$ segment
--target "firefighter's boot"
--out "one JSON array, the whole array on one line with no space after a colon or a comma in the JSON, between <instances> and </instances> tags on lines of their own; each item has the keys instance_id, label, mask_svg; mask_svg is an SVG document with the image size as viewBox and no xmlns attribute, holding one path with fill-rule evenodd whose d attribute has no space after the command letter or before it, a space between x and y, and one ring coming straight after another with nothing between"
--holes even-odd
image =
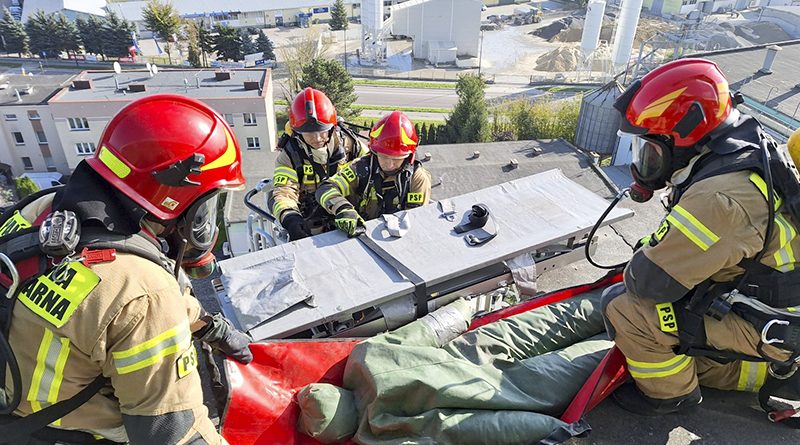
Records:
<instances>
[{"instance_id":1,"label":"firefighter's boot","mask_svg":"<svg viewBox=\"0 0 800 445\"><path fill-rule=\"evenodd\" d=\"M616 404L625 410L638 415L647 416L659 416L667 414L685 412L697 407L701 403L702 399L701 391L698 387L688 394L684 396L668 399L655 399L647 396L640 391L632 381L623 385L614 392L612 396Z\"/></svg>"}]
</instances>

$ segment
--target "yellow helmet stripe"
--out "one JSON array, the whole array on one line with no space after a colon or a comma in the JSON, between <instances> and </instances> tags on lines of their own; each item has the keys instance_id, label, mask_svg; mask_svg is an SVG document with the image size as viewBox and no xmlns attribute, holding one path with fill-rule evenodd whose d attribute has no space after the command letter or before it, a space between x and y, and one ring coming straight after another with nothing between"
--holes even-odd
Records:
<instances>
[{"instance_id":1,"label":"yellow helmet stripe","mask_svg":"<svg viewBox=\"0 0 800 445\"><path fill-rule=\"evenodd\" d=\"M373 138L378 138L382 132L383 128L384 128L385 124L381 124L378 128L375 129L370 132L370 137Z\"/></svg>"},{"instance_id":2,"label":"yellow helmet stripe","mask_svg":"<svg viewBox=\"0 0 800 445\"><path fill-rule=\"evenodd\" d=\"M401 140L403 144L408 145L416 145L416 142L407 135L404 128L402 126L401 129Z\"/></svg>"},{"instance_id":3,"label":"yellow helmet stripe","mask_svg":"<svg viewBox=\"0 0 800 445\"><path fill-rule=\"evenodd\" d=\"M98 159L118 177L123 179L131 173L131 168L127 165L104 145L100 149Z\"/></svg>"},{"instance_id":4,"label":"yellow helmet stripe","mask_svg":"<svg viewBox=\"0 0 800 445\"><path fill-rule=\"evenodd\" d=\"M667 94L649 104L640 114L637 119L636 126L641 125L644 119L661 116L666 109L671 105L673 101L683 93L688 88L685 87Z\"/></svg>"},{"instance_id":5,"label":"yellow helmet stripe","mask_svg":"<svg viewBox=\"0 0 800 445\"><path fill-rule=\"evenodd\" d=\"M729 101L730 101L730 94L729 87L727 82L721 82L716 84L717 91L719 99L719 107L717 111L716 117L721 118L725 111Z\"/></svg>"},{"instance_id":6,"label":"yellow helmet stripe","mask_svg":"<svg viewBox=\"0 0 800 445\"><path fill-rule=\"evenodd\" d=\"M221 156L207 164L200 167L200 171L204 171L216 168L228 166L234 163L236 159L236 148L230 132L223 127L226 136L227 146L225 152Z\"/></svg>"}]
</instances>

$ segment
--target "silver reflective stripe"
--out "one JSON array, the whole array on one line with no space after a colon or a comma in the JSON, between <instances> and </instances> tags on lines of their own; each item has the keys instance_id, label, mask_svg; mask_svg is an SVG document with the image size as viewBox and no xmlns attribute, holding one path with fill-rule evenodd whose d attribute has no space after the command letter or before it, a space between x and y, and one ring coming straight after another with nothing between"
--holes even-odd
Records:
<instances>
[{"instance_id":1,"label":"silver reflective stripe","mask_svg":"<svg viewBox=\"0 0 800 445\"><path fill-rule=\"evenodd\" d=\"M185 321L180 324L166 331L151 339L124 351L112 352L115 366L117 370L120 374L124 374L148 367L158 362L165 357L174 354L187 348L191 342L188 321Z\"/></svg>"}]
</instances>

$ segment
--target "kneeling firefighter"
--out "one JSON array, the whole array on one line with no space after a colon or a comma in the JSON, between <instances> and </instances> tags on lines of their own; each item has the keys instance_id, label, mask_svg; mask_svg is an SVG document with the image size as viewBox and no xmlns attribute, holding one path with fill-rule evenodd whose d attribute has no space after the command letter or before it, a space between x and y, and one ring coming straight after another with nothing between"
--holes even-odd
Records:
<instances>
[{"instance_id":1,"label":"kneeling firefighter","mask_svg":"<svg viewBox=\"0 0 800 445\"><path fill-rule=\"evenodd\" d=\"M213 271L214 259L211 252L217 237L216 217L219 190L244 186L239 147L229 127L217 113L199 101L176 95L154 95L130 103L111 120L102 135L96 155L78 165L66 186L45 190L28 197L0 216L0 258L5 263L0 281L7 298L0 299L0 358L6 397L0 409L0 443L27 444L226 444L208 417L197 367L199 357L192 343L193 338L207 342L229 356L245 363L252 359L248 337L219 315L207 315L193 296L184 269L199 277Z\"/></svg>"},{"instance_id":2,"label":"kneeling firefighter","mask_svg":"<svg viewBox=\"0 0 800 445\"><path fill-rule=\"evenodd\" d=\"M369 154L353 161L339 172L322 183L316 193L316 197L322 207L335 218L335 226L352 237L364 221L376 218L383 214L388 214L424 205L429 202L431 189L431 174L414 158L418 142L418 138L413 124L401 111L394 111L377 122L370 131Z\"/></svg>"},{"instance_id":3,"label":"kneeling firefighter","mask_svg":"<svg viewBox=\"0 0 800 445\"><path fill-rule=\"evenodd\" d=\"M339 121L335 107L327 96L321 91L307 87L296 96L290 108L286 131L278 143L281 152L276 160L273 178L273 188L269 195L268 203L273 215L287 231L292 241L333 229L329 215L320 207L315 198L315 193L322 181L335 174L348 163L366 154L367 150L357 134Z\"/></svg>"},{"instance_id":4,"label":"kneeling firefighter","mask_svg":"<svg viewBox=\"0 0 800 445\"><path fill-rule=\"evenodd\" d=\"M657 415L680 411L698 405L702 399L699 385L726 390L760 391L759 400L774 421L795 414L792 410L777 411L771 404L771 396L788 390L796 398L800 374L794 375L800 353L800 320L794 307L800 305L800 271L796 252L800 252L798 229L800 198L797 170L784 149L778 146L755 119L736 110L742 96L730 93L728 83L716 64L702 59L685 59L665 64L633 83L614 105L622 115L621 131L633 137L632 197L641 202L650 198L655 190L672 187L665 203L668 213L656 232L642 240L624 272L624 284L610 289L604 297L604 310L613 339L624 354L635 384L624 385L613 396L620 405L633 413Z\"/></svg>"}]
</instances>

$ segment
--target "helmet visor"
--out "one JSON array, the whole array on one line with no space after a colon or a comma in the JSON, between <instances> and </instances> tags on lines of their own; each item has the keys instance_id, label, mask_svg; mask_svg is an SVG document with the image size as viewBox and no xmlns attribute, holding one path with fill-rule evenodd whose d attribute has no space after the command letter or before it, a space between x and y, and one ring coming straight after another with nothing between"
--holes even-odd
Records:
<instances>
[{"instance_id":1,"label":"helmet visor","mask_svg":"<svg viewBox=\"0 0 800 445\"><path fill-rule=\"evenodd\" d=\"M199 201L190 209L187 218L189 223L186 229L185 235L190 247L194 250L199 251L209 251L212 249L217 237L217 231L218 193L214 193L206 198Z\"/></svg>"},{"instance_id":2,"label":"helmet visor","mask_svg":"<svg viewBox=\"0 0 800 445\"><path fill-rule=\"evenodd\" d=\"M666 143L657 139L645 136L632 135L631 141L632 147L632 164L641 180L645 183L657 181L663 177L670 161L670 151Z\"/></svg>"}]
</instances>

